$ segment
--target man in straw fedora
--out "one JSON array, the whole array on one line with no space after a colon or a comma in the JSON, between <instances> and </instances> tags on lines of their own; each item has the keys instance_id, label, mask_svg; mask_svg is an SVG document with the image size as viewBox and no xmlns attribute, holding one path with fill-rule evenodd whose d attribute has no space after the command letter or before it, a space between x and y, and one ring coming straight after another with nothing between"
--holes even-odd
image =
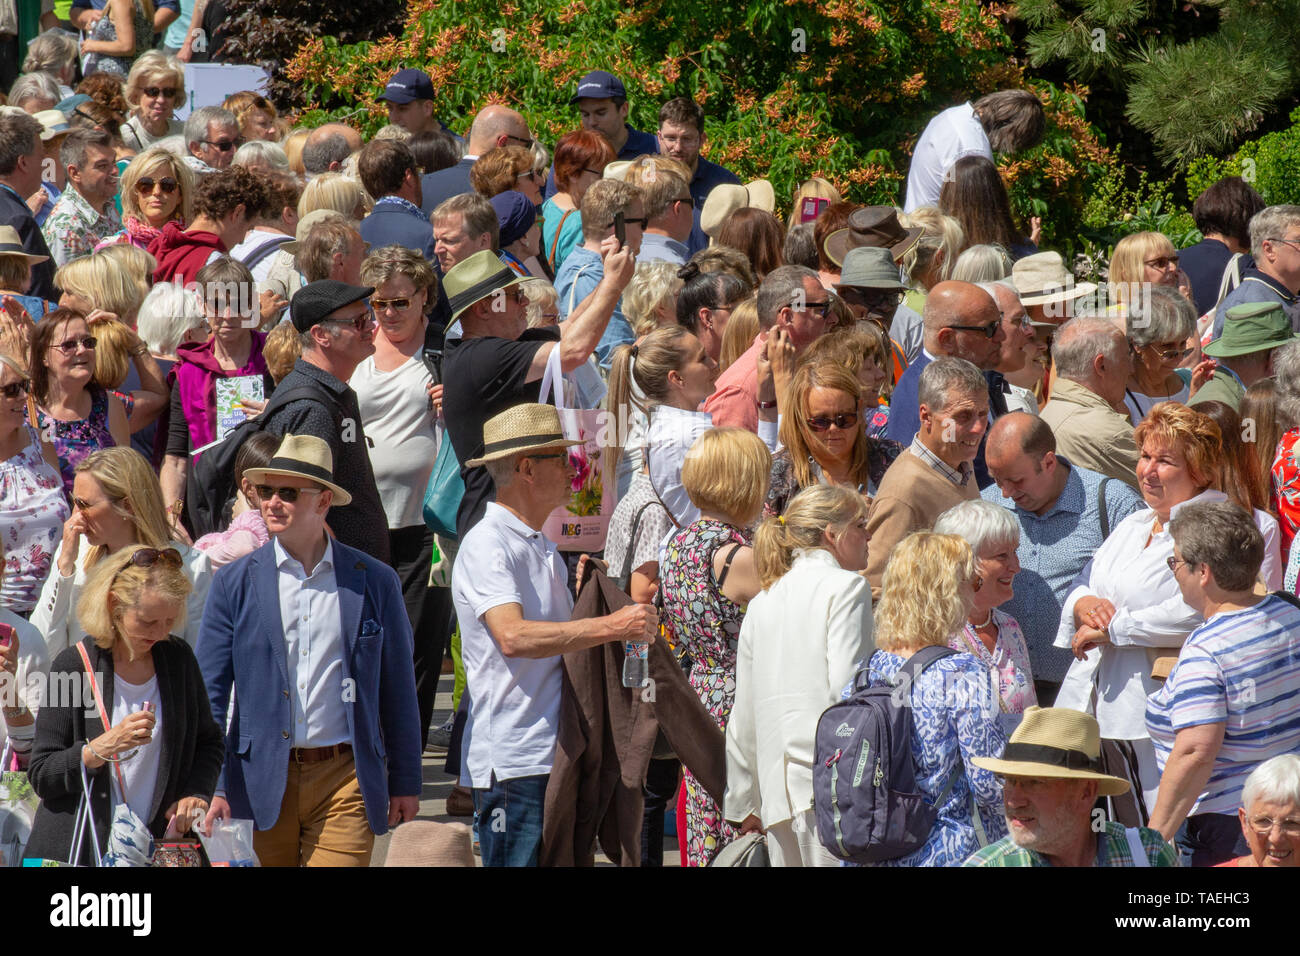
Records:
<instances>
[{"instance_id":1,"label":"man in straw fedora","mask_svg":"<svg viewBox=\"0 0 1300 956\"><path fill-rule=\"evenodd\" d=\"M1036 325L1059 325L1074 317L1078 301L1097 292L1096 284L1087 282L1077 283L1067 270L1060 254L1056 252L1041 252L1021 258L1013 266L1010 278L1032 323Z\"/></svg>"},{"instance_id":2,"label":"man in straw fedora","mask_svg":"<svg viewBox=\"0 0 1300 956\"><path fill-rule=\"evenodd\" d=\"M443 370L443 411L450 439L462 467L465 489L457 519L458 537L462 539L492 498L492 482L484 469L466 463L483 455L483 427L487 419L520 403L538 401L540 381L554 349L560 349L560 369L567 373L585 364L600 340L634 271L633 252L611 236L600 243L603 276L591 294L581 300L559 328L527 329L526 298L517 285L524 279L488 250L476 252L447 271L444 283L454 321L460 321L462 338L448 341Z\"/></svg>"},{"instance_id":3,"label":"man in straw fedora","mask_svg":"<svg viewBox=\"0 0 1300 956\"><path fill-rule=\"evenodd\" d=\"M254 848L264 866L369 866L375 835L416 817L422 787L420 725L412 660L413 640L398 577L389 566L327 534L326 517L332 505L347 505L351 495L336 483L329 444L314 436L286 434L268 466L245 472L258 491L261 512L272 540L255 552L221 569L213 581L196 648L214 717L224 724L233 686L239 687L228 731L225 763L208 816L254 819Z\"/></svg>"},{"instance_id":4,"label":"man in straw fedora","mask_svg":"<svg viewBox=\"0 0 1300 956\"><path fill-rule=\"evenodd\" d=\"M481 455L465 463L469 467L486 467L496 489L496 501L487 504L485 514L462 540L452 575L452 593L461 629L469 711L462 747L461 783L472 788L483 866L536 866L541 842L545 792L555 753L563 676L560 655L612 641L653 642L659 619L652 605L629 605L608 616L570 622L573 607L565 565L540 529L554 509L568 501L573 469L566 449L581 442L564 439L557 411L550 405L527 403L514 406L486 421Z\"/></svg>"},{"instance_id":5,"label":"man in straw fedora","mask_svg":"<svg viewBox=\"0 0 1300 956\"><path fill-rule=\"evenodd\" d=\"M973 757L973 764L1002 776L1008 836L974 853L963 865L1004 867L1035 866L1177 867L1177 852L1157 831L1146 828L1130 828L1102 818L1093 810L1098 796L1114 796L1128 791L1128 781L1101 772L1099 727L1094 717L1069 709L1028 707L1000 759Z\"/></svg>"}]
</instances>

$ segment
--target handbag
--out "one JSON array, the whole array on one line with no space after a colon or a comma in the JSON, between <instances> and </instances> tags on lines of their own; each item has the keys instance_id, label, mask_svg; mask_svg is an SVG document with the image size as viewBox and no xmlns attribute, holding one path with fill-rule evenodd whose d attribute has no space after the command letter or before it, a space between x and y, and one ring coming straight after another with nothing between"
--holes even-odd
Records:
<instances>
[{"instance_id":1,"label":"handbag","mask_svg":"<svg viewBox=\"0 0 1300 956\"><path fill-rule=\"evenodd\" d=\"M724 847L715 857L709 865L710 867L737 868L770 867L770 862L765 835L758 832L753 832L741 836Z\"/></svg>"},{"instance_id":2,"label":"handbag","mask_svg":"<svg viewBox=\"0 0 1300 956\"><path fill-rule=\"evenodd\" d=\"M40 800L31 786L25 772L9 769L12 747L6 744L0 763L0 867L16 867L21 865L24 849L30 837L31 829Z\"/></svg>"},{"instance_id":3,"label":"handbag","mask_svg":"<svg viewBox=\"0 0 1300 956\"><path fill-rule=\"evenodd\" d=\"M423 502L423 516L426 524L435 534L454 541L457 537L456 518L465 489L459 463L449 435L444 433L426 489Z\"/></svg>"},{"instance_id":4,"label":"handbag","mask_svg":"<svg viewBox=\"0 0 1300 956\"><path fill-rule=\"evenodd\" d=\"M545 404L553 398L565 439L581 440L583 444L570 447L567 452L575 470L569 503L554 510L544 524L541 532L562 551L591 552L603 549L610 519L616 504L616 482L604 482L602 450L598 439L602 430L602 413L596 410L573 409L568 406L564 393L560 349L556 347L551 350L540 386L538 402Z\"/></svg>"}]
</instances>

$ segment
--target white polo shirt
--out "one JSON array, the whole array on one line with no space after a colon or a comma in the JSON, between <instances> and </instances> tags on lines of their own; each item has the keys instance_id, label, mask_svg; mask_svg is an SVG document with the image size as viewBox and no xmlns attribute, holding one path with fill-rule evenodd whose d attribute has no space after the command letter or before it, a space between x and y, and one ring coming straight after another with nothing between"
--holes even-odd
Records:
<instances>
[{"instance_id":1,"label":"white polo shirt","mask_svg":"<svg viewBox=\"0 0 1300 956\"><path fill-rule=\"evenodd\" d=\"M520 605L524 621L569 621L574 605L566 584L567 571L553 543L495 502L489 502L483 518L463 537L453 569L452 594L461 630L461 649L470 703L464 738L461 783L477 789L490 788L494 774L498 781L549 773L554 759L562 685L562 664L560 656L538 659L506 658L484 623L484 615L493 608L512 603Z\"/></svg>"},{"instance_id":2,"label":"white polo shirt","mask_svg":"<svg viewBox=\"0 0 1300 956\"><path fill-rule=\"evenodd\" d=\"M979 154L993 161L993 153L988 137L974 111L974 107L968 103L942 111L927 125L915 147L909 169L904 212L911 213L921 206L937 205L945 175L960 157Z\"/></svg>"}]
</instances>

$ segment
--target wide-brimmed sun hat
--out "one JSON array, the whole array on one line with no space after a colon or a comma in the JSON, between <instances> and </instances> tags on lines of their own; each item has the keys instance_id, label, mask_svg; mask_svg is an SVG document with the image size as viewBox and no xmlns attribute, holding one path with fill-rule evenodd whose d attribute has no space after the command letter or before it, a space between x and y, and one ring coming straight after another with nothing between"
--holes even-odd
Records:
<instances>
[{"instance_id":1,"label":"wide-brimmed sun hat","mask_svg":"<svg viewBox=\"0 0 1300 956\"><path fill-rule=\"evenodd\" d=\"M1246 302L1228 309L1221 337L1202 349L1204 354L1216 358L1226 358L1266 351L1286 344L1300 337L1294 332L1280 302Z\"/></svg>"},{"instance_id":2,"label":"wide-brimmed sun hat","mask_svg":"<svg viewBox=\"0 0 1300 956\"><path fill-rule=\"evenodd\" d=\"M530 277L520 275L504 264L496 254L489 250L480 250L453 266L444 276L444 285L454 321L473 304L501 290Z\"/></svg>"},{"instance_id":3,"label":"wide-brimmed sun hat","mask_svg":"<svg viewBox=\"0 0 1300 956\"><path fill-rule=\"evenodd\" d=\"M711 190L705 200L700 215L701 229L713 239L722 226L734 213L744 208L757 208L772 214L775 208L775 192L771 183L766 180L755 180L743 185L733 184L721 184Z\"/></svg>"},{"instance_id":4,"label":"wide-brimmed sun hat","mask_svg":"<svg viewBox=\"0 0 1300 956\"><path fill-rule=\"evenodd\" d=\"M333 505L339 507L348 505L352 500L349 493L334 483L332 452L328 444L322 439L314 436L285 434L280 445L268 465L262 468L247 469L243 475L254 484L263 484L268 476L291 476L309 479L323 485L334 493Z\"/></svg>"},{"instance_id":5,"label":"wide-brimmed sun hat","mask_svg":"<svg viewBox=\"0 0 1300 956\"><path fill-rule=\"evenodd\" d=\"M48 261L49 257L29 254L23 246L19 234L13 226L4 225L0 227L0 255L21 257L27 260L30 265L34 265Z\"/></svg>"},{"instance_id":6,"label":"wide-brimmed sun hat","mask_svg":"<svg viewBox=\"0 0 1300 956\"><path fill-rule=\"evenodd\" d=\"M875 247L888 249L897 263L919 240L924 231L921 227L904 228L898 220L897 211L893 206L867 206L855 210L849 215L846 227L829 234L823 243L827 257L838 266L842 266L849 251L854 248L865 247Z\"/></svg>"},{"instance_id":7,"label":"wide-brimmed sun hat","mask_svg":"<svg viewBox=\"0 0 1300 956\"><path fill-rule=\"evenodd\" d=\"M1055 252L1043 252L1020 258L1013 266L1010 278L1024 306L1040 305L1077 299L1095 292L1098 285L1088 282L1076 283L1073 276L1066 270L1061 254Z\"/></svg>"},{"instance_id":8,"label":"wide-brimmed sun hat","mask_svg":"<svg viewBox=\"0 0 1300 956\"><path fill-rule=\"evenodd\" d=\"M535 403L524 403L512 407L489 419L484 426L484 450L482 456L465 462L467 468L478 467L488 462L523 453L566 448L583 444L582 440L571 440L564 437L558 413L554 406Z\"/></svg>"},{"instance_id":9,"label":"wide-brimmed sun hat","mask_svg":"<svg viewBox=\"0 0 1300 956\"><path fill-rule=\"evenodd\" d=\"M893 291L904 291L907 287L899 280L899 269L890 251L881 247L859 247L848 250L842 265L841 280L833 285L837 290L843 287L881 289Z\"/></svg>"},{"instance_id":10,"label":"wide-brimmed sun hat","mask_svg":"<svg viewBox=\"0 0 1300 956\"><path fill-rule=\"evenodd\" d=\"M1095 780L1099 785L1098 794L1112 797L1127 792L1131 785L1124 779L1103 773L1101 769L1099 727L1095 718L1082 712L1063 708L1043 708L1032 706L1025 710L1020 724L1012 734L1000 759L977 757L970 758L975 765L998 774L1025 777Z\"/></svg>"}]
</instances>

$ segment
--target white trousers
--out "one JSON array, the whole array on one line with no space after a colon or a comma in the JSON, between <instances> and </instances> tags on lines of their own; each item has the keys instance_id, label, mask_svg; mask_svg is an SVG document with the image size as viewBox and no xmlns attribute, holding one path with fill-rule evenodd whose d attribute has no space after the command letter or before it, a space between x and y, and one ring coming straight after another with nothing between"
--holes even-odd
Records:
<instances>
[{"instance_id":1,"label":"white trousers","mask_svg":"<svg viewBox=\"0 0 1300 956\"><path fill-rule=\"evenodd\" d=\"M792 819L771 825L766 829L767 843L770 865L774 867L832 867L842 865L840 861L822 846L817 836L815 814L811 809L797 814Z\"/></svg>"}]
</instances>

